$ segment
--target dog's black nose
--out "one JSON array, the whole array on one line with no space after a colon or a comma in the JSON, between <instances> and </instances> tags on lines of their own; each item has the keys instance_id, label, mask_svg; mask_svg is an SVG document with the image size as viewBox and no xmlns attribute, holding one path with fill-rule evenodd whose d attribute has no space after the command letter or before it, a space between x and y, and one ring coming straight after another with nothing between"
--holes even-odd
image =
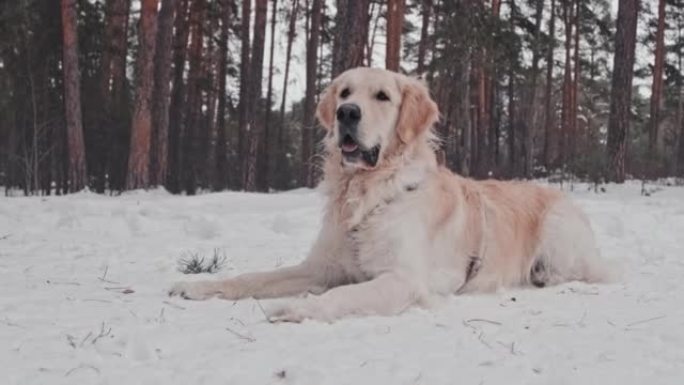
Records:
<instances>
[{"instance_id":1,"label":"dog's black nose","mask_svg":"<svg viewBox=\"0 0 684 385\"><path fill-rule=\"evenodd\" d=\"M336 114L337 120L341 123L345 125L350 125L355 124L359 122L361 118L361 111L358 105L351 103L347 103L338 107Z\"/></svg>"}]
</instances>

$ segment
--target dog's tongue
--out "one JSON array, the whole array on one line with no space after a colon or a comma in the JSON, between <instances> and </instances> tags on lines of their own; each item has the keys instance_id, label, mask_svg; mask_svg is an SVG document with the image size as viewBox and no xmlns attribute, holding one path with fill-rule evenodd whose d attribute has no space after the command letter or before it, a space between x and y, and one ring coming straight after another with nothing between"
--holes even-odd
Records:
<instances>
[{"instance_id":1,"label":"dog's tongue","mask_svg":"<svg viewBox=\"0 0 684 385\"><path fill-rule=\"evenodd\" d=\"M341 147L342 151L345 152L353 152L357 150L358 148L358 144L354 143L343 143Z\"/></svg>"}]
</instances>

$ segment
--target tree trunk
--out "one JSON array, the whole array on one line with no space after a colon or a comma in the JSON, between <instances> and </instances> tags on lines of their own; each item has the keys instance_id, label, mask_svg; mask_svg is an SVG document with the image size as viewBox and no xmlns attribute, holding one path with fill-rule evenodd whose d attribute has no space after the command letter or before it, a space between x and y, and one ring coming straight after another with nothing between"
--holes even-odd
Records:
<instances>
[{"instance_id":1,"label":"tree trunk","mask_svg":"<svg viewBox=\"0 0 684 385\"><path fill-rule=\"evenodd\" d=\"M63 31L63 65L64 87L64 97L69 163L69 192L76 192L82 190L86 185L86 178L85 151L81 110L80 79L80 73L78 59L78 45L76 0L61 0L61 12Z\"/></svg>"},{"instance_id":2,"label":"tree trunk","mask_svg":"<svg viewBox=\"0 0 684 385\"><path fill-rule=\"evenodd\" d=\"M151 185L156 186L165 184L168 167L169 112L170 96L171 89L170 84L172 67L171 66L174 16L177 0L162 0L159 15L157 37L154 62L155 67L152 115L153 128L152 133L151 162L150 166L151 172L150 177Z\"/></svg>"},{"instance_id":3,"label":"tree trunk","mask_svg":"<svg viewBox=\"0 0 684 385\"><path fill-rule=\"evenodd\" d=\"M257 187L257 160L260 155L258 150L262 139L262 127L263 121L258 121L263 112L260 110L262 87L262 75L263 69L265 32L266 28L267 0L256 0L255 7L255 18L250 67L250 79L248 83L250 88L249 95L248 106L246 110L248 114L246 128L248 139L248 152L246 158L245 168L244 187L246 191L256 191Z\"/></svg>"},{"instance_id":4,"label":"tree trunk","mask_svg":"<svg viewBox=\"0 0 684 385\"><path fill-rule=\"evenodd\" d=\"M333 78L348 69L364 65L364 48L368 37L369 21L369 0L337 0L337 6L336 25L333 49L332 78Z\"/></svg>"},{"instance_id":5,"label":"tree trunk","mask_svg":"<svg viewBox=\"0 0 684 385\"><path fill-rule=\"evenodd\" d=\"M677 126L679 130L678 140L677 155L673 160L674 162L674 175L682 177L684 176L684 82L680 79L677 85L678 93L678 107ZM677 23L677 43L682 43L682 20L680 19ZM678 50L677 56L678 62L678 71L681 72L684 67L683 62L683 54L681 50Z\"/></svg>"},{"instance_id":6,"label":"tree trunk","mask_svg":"<svg viewBox=\"0 0 684 385\"><path fill-rule=\"evenodd\" d=\"M676 163L678 166L677 176L684 177L684 118L682 118L679 125L679 139Z\"/></svg>"},{"instance_id":7,"label":"tree trunk","mask_svg":"<svg viewBox=\"0 0 684 385\"><path fill-rule=\"evenodd\" d=\"M497 168L498 146L498 127L494 117L495 111L497 89L499 73L498 67L494 57L493 49L487 56L488 69L485 74L484 80L485 84L485 91L484 95L485 101L485 115L483 121L484 125L482 128L483 139L481 143L483 146L482 152L486 156L484 164L485 166L483 176L486 177L493 175ZM499 19L500 15L501 4L501 0L492 0L492 15L494 19Z\"/></svg>"},{"instance_id":8,"label":"tree trunk","mask_svg":"<svg viewBox=\"0 0 684 385\"><path fill-rule=\"evenodd\" d=\"M273 4L272 9L271 27L270 32L271 37L270 42L269 63L268 70L268 79L264 128L264 132L263 155L260 159L262 163L259 172L260 175L263 179L261 183L267 190L271 182L269 171L270 167L270 156L271 152L270 139L270 131L271 115L273 100L273 81L274 59L275 36L277 17L277 0L272 0Z\"/></svg>"},{"instance_id":9,"label":"tree trunk","mask_svg":"<svg viewBox=\"0 0 684 385\"><path fill-rule=\"evenodd\" d=\"M382 15L382 4L372 1L370 2L369 17L369 23L372 23L369 26L369 34L367 42L365 49L365 65L369 67L373 66L372 56L374 51L377 33L379 26L379 22ZM377 12L376 9L376 4L377 6Z\"/></svg>"},{"instance_id":10,"label":"tree trunk","mask_svg":"<svg viewBox=\"0 0 684 385\"><path fill-rule=\"evenodd\" d=\"M516 176L518 168L516 145L516 118L515 95L515 72L513 69L513 64L510 65L508 77L508 108L509 128L508 136L509 158L509 176L514 177Z\"/></svg>"},{"instance_id":11,"label":"tree trunk","mask_svg":"<svg viewBox=\"0 0 684 385\"><path fill-rule=\"evenodd\" d=\"M461 67L464 73L460 77L460 82L459 109L458 118L463 131L461 145L461 169L464 176L471 176L473 172L472 145L473 129L474 126L470 103L471 89L470 91L471 84L470 80L472 76L472 57L471 50L466 49L461 62ZM460 76L457 72L454 76Z\"/></svg>"},{"instance_id":12,"label":"tree trunk","mask_svg":"<svg viewBox=\"0 0 684 385\"><path fill-rule=\"evenodd\" d=\"M99 154L94 155L96 170L89 170L94 177L94 187L97 192L103 193L109 184L109 189L123 189L122 182L123 178L119 175L125 173L125 152L123 148L128 146L128 141L119 139L128 135L122 132L122 127L117 126L114 121L123 119L119 111L127 108L124 96L125 92L126 78L125 74L127 50L127 32L129 5L129 0L113 0L106 2L104 44L99 73L101 112L97 129L101 132L102 143L97 143L93 149Z\"/></svg>"},{"instance_id":13,"label":"tree trunk","mask_svg":"<svg viewBox=\"0 0 684 385\"><path fill-rule=\"evenodd\" d=\"M216 156L217 128L217 105L218 93L217 91L219 87L218 70L220 59L220 47L217 47L215 36L218 29L219 19L217 3L210 5L206 12L205 21L208 17L208 31L205 24L206 35L207 33L206 52L207 58L204 62L203 70L204 86L206 97L206 103L202 107L206 106L206 113L203 120L204 124L200 126L202 130L201 139L201 150L200 154L205 154L201 167L201 185L205 188L213 188L215 177Z\"/></svg>"},{"instance_id":14,"label":"tree trunk","mask_svg":"<svg viewBox=\"0 0 684 385\"><path fill-rule=\"evenodd\" d=\"M432 0L422 0L422 9L421 32L419 44L418 48L417 67L416 71L418 75L422 75L425 71L425 67L426 55L430 37L429 36L429 25L433 7Z\"/></svg>"},{"instance_id":15,"label":"tree trunk","mask_svg":"<svg viewBox=\"0 0 684 385\"><path fill-rule=\"evenodd\" d=\"M169 115L169 171L166 186L171 192L176 193L181 192L182 177L185 161L183 151L184 132L183 127L185 100L185 89L184 76L189 34L189 0L180 0L176 11L173 60L173 77L170 108Z\"/></svg>"},{"instance_id":16,"label":"tree trunk","mask_svg":"<svg viewBox=\"0 0 684 385\"><path fill-rule=\"evenodd\" d=\"M636 31L639 0L622 0L619 4L617 23L617 29L615 37L615 50L612 80L611 97L607 145L609 166L608 176L611 181L622 183L625 179L625 167L626 137L629 127L634 62L635 58Z\"/></svg>"},{"instance_id":17,"label":"tree trunk","mask_svg":"<svg viewBox=\"0 0 684 385\"><path fill-rule=\"evenodd\" d=\"M283 86L280 109L280 119L278 133L278 148L283 152L284 140L283 136L285 121L285 116L286 100L289 78L291 58L292 56L292 48L296 35L296 23L299 6L299 0L292 0L292 3L288 29L287 40Z\"/></svg>"},{"instance_id":18,"label":"tree trunk","mask_svg":"<svg viewBox=\"0 0 684 385\"><path fill-rule=\"evenodd\" d=\"M302 161L301 182L304 186L314 187L313 170L315 164L312 158L313 141L315 104L318 51L321 21L322 7L322 0L313 0L309 38L306 51L306 83L304 113L304 117L302 129Z\"/></svg>"},{"instance_id":19,"label":"tree trunk","mask_svg":"<svg viewBox=\"0 0 684 385\"><path fill-rule=\"evenodd\" d=\"M388 0L387 19L387 29L386 34L387 38L386 47L386 69L393 71L399 71L401 58L401 42L402 28L403 30L405 0ZM368 54L372 56L372 52Z\"/></svg>"},{"instance_id":20,"label":"tree trunk","mask_svg":"<svg viewBox=\"0 0 684 385\"><path fill-rule=\"evenodd\" d=\"M219 54L220 55L218 73L219 80L218 93L217 127L218 131L216 147L216 174L214 180L214 190L224 190L227 184L227 176L228 172L227 167L227 138L226 115L226 80L228 61L229 57L228 46L231 17L231 5L229 0L223 0L221 3L221 26Z\"/></svg>"},{"instance_id":21,"label":"tree trunk","mask_svg":"<svg viewBox=\"0 0 684 385\"><path fill-rule=\"evenodd\" d=\"M657 148L659 119L663 89L663 74L665 53L664 44L665 16L665 12L666 0L659 0L658 7L658 19L656 35L655 60L653 70L653 77L650 102L649 135L649 151L651 155L655 155Z\"/></svg>"},{"instance_id":22,"label":"tree trunk","mask_svg":"<svg viewBox=\"0 0 684 385\"><path fill-rule=\"evenodd\" d=\"M565 167L568 159L568 143L572 122L572 88L573 84L572 75L572 52L573 30L573 14L574 4L569 0L561 0L562 17L564 22L565 34L565 41L564 45L565 51L565 61L564 68L562 108L561 117L561 129L559 141L559 158L561 167Z\"/></svg>"},{"instance_id":23,"label":"tree trunk","mask_svg":"<svg viewBox=\"0 0 684 385\"><path fill-rule=\"evenodd\" d=\"M187 92L185 106L185 117L181 135L182 141L181 151L185 161L181 170L183 177L183 187L187 194L192 194L196 193L199 171L199 163L204 154L200 155L200 132L202 103L202 95L201 90L203 78L202 73L203 48L204 34L205 4L203 0L191 0L190 5L189 23L191 36L188 57L189 66L187 77Z\"/></svg>"},{"instance_id":24,"label":"tree trunk","mask_svg":"<svg viewBox=\"0 0 684 385\"><path fill-rule=\"evenodd\" d=\"M554 115L555 115L553 99L553 76L554 60L555 38L556 0L551 0L550 18L549 25L549 40L547 48L546 63L546 80L544 96L544 144L543 153L544 163L548 171L551 166L552 158L550 145L551 143L551 136L554 132Z\"/></svg>"},{"instance_id":25,"label":"tree trunk","mask_svg":"<svg viewBox=\"0 0 684 385\"><path fill-rule=\"evenodd\" d=\"M518 175L519 165L518 165L517 142L517 124L518 120L517 115L517 110L515 100L515 94L516 83L515 79L518 68L518 53L514 50L510 51L511 56L509 59L508 78L508 94L509 102L508 107L509 129L508 145L509 149L509 176L514 177ZM514 0L511 0L510 28L515 29L515 18L517 10Z\"/></svg>"},{"instance_id":26,"label":"tree trunk","mask_svg":"<svg viewBox=\"0 0 684 385\"><path fill-rule=\"evenodd\" d=\"M534 116L536 98L537 84L539 73L539 63L541 56L541 46L540 42L541 38L541 23L543 16L543 0L536 0L535 9L535 27L532 48L532 66L530 72L530 77L527 86L526 95L526 99L524 107L524 115L521 120L523 125L524 163L523 172L525 177L530 178L532 175L534 165L533 152L533 144L535 123Z\"/></svg>"},{"instance_id":27,"label":"tree trunk","mask_svg":"<svg viewBox=\"0 0 684 385\"><path fill-rule=\"evenodd\" d=\"M142 0L139 39L140 45L137 62L137 86L133 114L130 149L126 187L128 189L149 188L149 174L152 122L151 110L154 72L154 57L156 40L157 20L157 12L158 0Z\"/></svg>"},{"instance_id":28,"label":"tree trunk","mask_svg":"<svg viewBox=\"0 0 684 385\"><path fill-rule=\"evenodd\" d=\"M575 0L574 29L574 43L573 76L571 92L572 91L570 117L570 129L568 139L568 147L569 159L575 159L576 153L576 143L579 136L578 118L579 108L578 97L579 90L581 65L580 62L579 50L580 40L580 0Z\"/></svg>"},{"instance_id":29,"label":"tree trunk","mask_svg":"<svg viewBox=\"0 0 684 385\"><path fill-rule=\"evenodd\" d=\"M239 93L238 118L238 158L243 161L245 157L247 127L247 122L249 118L248 113L250 98L249 92L250 68L250 28L251 6L251 0L242 0L242 9L240 33L241 49L240 70ZM241 181L244 183L244 179Z\"/></svg>"}]
</instances>

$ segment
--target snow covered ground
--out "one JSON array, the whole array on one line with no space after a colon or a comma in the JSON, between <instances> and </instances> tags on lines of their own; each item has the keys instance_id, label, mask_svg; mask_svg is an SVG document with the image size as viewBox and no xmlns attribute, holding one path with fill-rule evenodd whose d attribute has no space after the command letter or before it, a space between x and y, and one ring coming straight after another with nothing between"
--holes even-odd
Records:
<instances>
[{"instance_id":1,"label":"snow covered ground","mask_svg":"<svg viewBox=\"0 0 684 385\"><path fill-rule=\"evenodd\" d=\"M63 197L33 198L0 198L0 384L508 384L684 384L684 188L665 187L648 198L640 195L638 184L608 186L606 194L596 194L579 187L572 194L590 215L604 256L620 264L623 274L619 282L609 285L568 284L544 289L507 290L493 295L450 297L431 310L413 309L398 317L350 319L335 323L269 324L261 308L270 304L253 300L192 302L165 296L170 283L190 277L177 272L176 262L184 251L210 253L217 247L229 257L221 276L296 263L302 258L316 233L322 201L315 192L303 190L270 195L223 193L181 198L161 192L133 193L115 198L86 193Z\"/></svg>"}]
</instances>

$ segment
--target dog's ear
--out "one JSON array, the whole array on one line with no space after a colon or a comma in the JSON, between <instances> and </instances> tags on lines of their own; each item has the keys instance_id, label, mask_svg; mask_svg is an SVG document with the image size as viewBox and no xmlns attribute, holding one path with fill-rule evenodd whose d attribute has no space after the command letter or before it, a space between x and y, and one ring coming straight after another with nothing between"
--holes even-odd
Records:
<instances>
[{"instance_id":1,"label":"dog's ear","mask_svg":"<svg viewBox=\"0 0 684 385\"><path fill-rule=\"evenodd\" d=\"M334 82L327 87L319 101L316 112L316 116L323 127L327 130L332 130L334 123L336 108L336 100L337 88Z\"/></svg>"},{"instance_id":2,"label":"dog's ear","mask_svg":"<svg viewBox=\"0 0 684 385\"><path fill-rule=\"evenodd\" d=\"M430 96L426 85L422 82L416 79L407 79L402 88L402 102L399 117L397 124L397 133L401 141L406 144L431 128L433 124L437 122L439 118L439 110L437 105Z\"/></svg>"}]
</instances>

